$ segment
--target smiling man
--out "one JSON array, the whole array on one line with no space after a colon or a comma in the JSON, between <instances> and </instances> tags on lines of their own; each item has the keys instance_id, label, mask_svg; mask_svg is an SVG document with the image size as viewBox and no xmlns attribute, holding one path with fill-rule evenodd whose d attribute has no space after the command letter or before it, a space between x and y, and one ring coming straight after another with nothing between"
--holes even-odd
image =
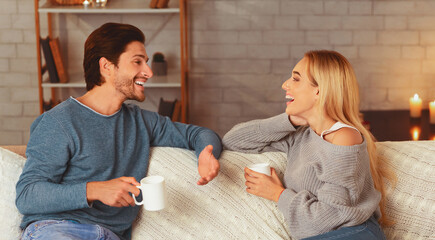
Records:
<instances>
[{"instance_id":1,"label":"smiling man","mask_svg":"<svg viewBox=\"0 0 435 240\"><path fill-rule=\"evenodd\" d=\"M131 193L139 196L138 181L146 176L151 146L166 146L184 148L194 150L198 157L199 185L204 185L217 176L220 166L218 160L222 148L219 136L211 130L196 126L173 122L168 118L124 102L130 99L140 101L145 101L144 84L153 74L147 63L148 57L144 46L145 38L143 34L138 28L126 24L106 23L92 33L85 42L84 67L87 91L82 97L70 98L37 118L31 126L31 133L26 153L28 159L16 187L16 204L20 212L24 215L21 227L25 230L21 239L130 239L132 223L139 212L139 206L135 206Z\"/></svg>"}]
</instances>

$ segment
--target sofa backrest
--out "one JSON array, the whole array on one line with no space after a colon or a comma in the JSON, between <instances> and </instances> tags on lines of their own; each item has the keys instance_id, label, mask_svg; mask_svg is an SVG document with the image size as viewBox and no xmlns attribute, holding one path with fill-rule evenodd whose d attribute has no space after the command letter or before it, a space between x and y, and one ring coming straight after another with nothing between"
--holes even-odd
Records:
<instances>
[{"instance_id":1,"label":"sofa backrest","mask_svg":"<svg viewBox=\"0 0 435 240\"><path fill-rule=\"evenodd\" d=\"M193 152L184 150L158 147L153 148L150 163L149 174L160 174L166 177L175 208L160 212L141 212L134 225L133 239L141 239L141 237L157 237L164 233L166 237L176 236L177 231L191 237L207 227L202 224L197 226L190 217L194 216L208 219L213 227L217 232L221 226L229 238L245 232L254 236L256 232L264 232L266 238L273 239L288 238L288 233L282 216L272 202L245 193L242 172L244 166L251 162L268 161L282 174L285 167L286 156L282 153L247 154L224 151L221 161L221 171L218 177L209 184L201 187L196 186L196 158ZM415 141L413 142L377 142L378 156L389 165L395 172L398 180L395 189L387 182L387 187L390 191L386 204L386 214L396 223L392 226L383 228L388 240L403 239L435 239L435 141ZM13 236L4 239L17 239L19 221L21 217L14 204L15 185L25 161L25 146L6 146L5 148L18 152L21 156L0 149L0 191L3 195L0 199L0 223L4 219L7 224L0 225L0 230L7 236ZM216 217L209 215L213 212L232 219L228 222L233 222L236 226L226 227L215 221ZM166 231L172 222L174 226L181 222L185 224L192 224L192 229L199 227L196 231L187 232L179 225L171 229L175 232ZM269 221L266 232L264 227L258 224L258 219L255 214L265 217L265 225ZM217 209L216 204L226 200L227 204L218 205L222 207ZM211 230L206 236L213 237L216 233ZM238 215L243 216L244 220L240 219ZM250 219L249 225L245 219ZM183 177L174 177L176 174Z\"/></svg>"},{"instance_id":2,"label":"sofa backrest","mask_svg":"<svg viewBox=\"0 0 435 240\"><path fill-rule=\"evenodd\" d=\"M0 147L8 150L18 154L24 157L26 157L25 155L26 149L26 145L3 145L5 146L0 146Z\"/></svg>"}]
</instances>

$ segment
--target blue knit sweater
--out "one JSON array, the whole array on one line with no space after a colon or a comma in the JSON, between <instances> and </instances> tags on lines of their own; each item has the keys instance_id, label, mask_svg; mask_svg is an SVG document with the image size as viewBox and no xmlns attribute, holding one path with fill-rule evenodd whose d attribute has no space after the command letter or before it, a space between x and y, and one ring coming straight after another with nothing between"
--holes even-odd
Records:
<instances>
[{"instance_id":1,"label":"blue knit sweater","mask_svg":"<svg viewBox=\"0 0 435 240\"><path fill-rule=\"evenodd\" d=\"M156 113L143 110L134 105L123 104L119 111L110 116L102 115L83 105L75 99L71 98L38 117L31 126L31 133L26 152L28 158L16 187L16 204L20 212L24 215L21 227L24 228L33 221L48 219L67 219L90 224L98 224L111 230L123 239L130 238L131 226L139 210L139 206L118 208L108 206L97 200L89 207L86 197L86 183L93 181L103 181L125 176L132 176L138 181L146 176L149 162L150 146L168 146L195 150L197 157L208 144L213 145L213 154L217 159L220 155L222 148L219 136L209 129L196 126L172 122L169 118L160 116Z\"/></svg>"}]
</instances>

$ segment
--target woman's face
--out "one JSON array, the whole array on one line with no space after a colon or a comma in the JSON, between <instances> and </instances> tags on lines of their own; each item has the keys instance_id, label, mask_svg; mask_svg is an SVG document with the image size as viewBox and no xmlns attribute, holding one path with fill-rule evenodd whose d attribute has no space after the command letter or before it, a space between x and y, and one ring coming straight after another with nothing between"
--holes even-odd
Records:
<instances>
[{"instance_id":1,"label":"woman's face","mask_svg":"<svg viewBox=\"0 0 435 240\"><path fill-rule=\"evenodd\" d=\"M306 119L308 117L313 113L314 107L318 99L318 87L314 86L310 80L307 71L307 67L308 61L305 57L297 63L292 72L292 76L287 80L283 83L282 87L286 92L286 98L287 102L286 113L290 115L302 117Z\"/></svg>"}]
</instances>

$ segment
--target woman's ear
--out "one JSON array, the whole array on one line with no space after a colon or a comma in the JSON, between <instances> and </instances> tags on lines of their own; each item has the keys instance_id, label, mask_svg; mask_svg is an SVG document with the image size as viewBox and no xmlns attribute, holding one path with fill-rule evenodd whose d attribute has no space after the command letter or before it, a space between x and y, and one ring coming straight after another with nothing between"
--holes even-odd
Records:
<instances>
[{"instance_id":1,"label":"woman's ear","mask_svg":"<svg viewBox=\"0 0 435 240\"><path fill-rule=\"evenodd\" d=\"M320 93L319 88L318 86L313 89L313 93L318 97L319 95L319 91Z\"/></svg>"}]
</instances>

